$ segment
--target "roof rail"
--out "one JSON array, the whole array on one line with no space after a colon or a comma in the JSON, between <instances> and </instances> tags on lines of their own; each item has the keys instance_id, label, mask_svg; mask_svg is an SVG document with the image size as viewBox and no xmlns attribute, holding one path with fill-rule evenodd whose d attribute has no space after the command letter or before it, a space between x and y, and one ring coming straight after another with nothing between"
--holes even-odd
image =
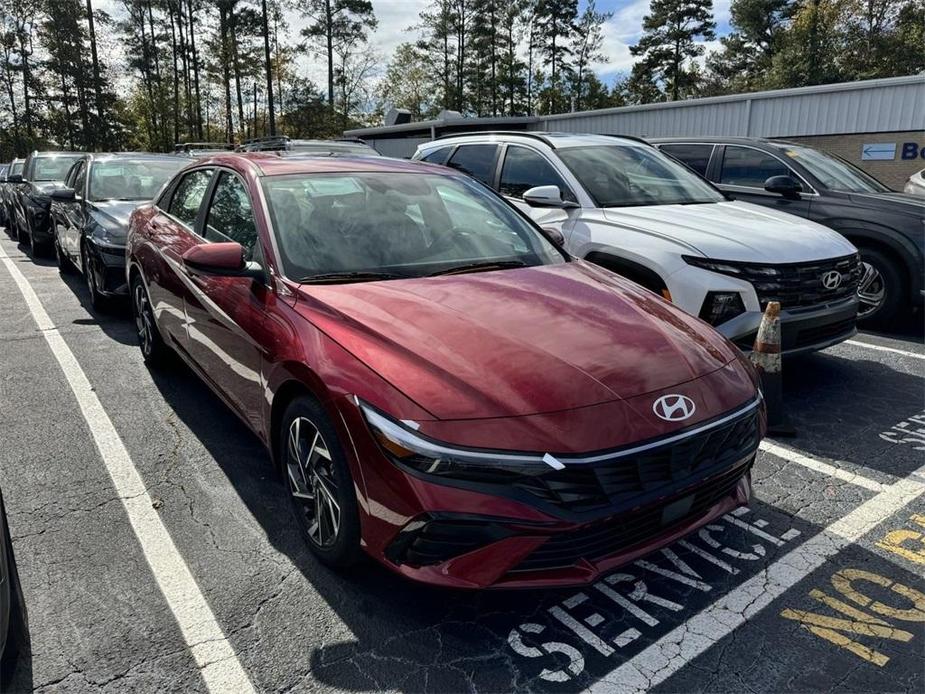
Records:
<instances>
[{"instance_id":1,"label":"roof rail","mask_svg":"<svg viewBox=\"0 0 925 694\"><path fill-rule=\"evenodd\" d=\"M234 143L228 142L189 142L187 143L176 143L174 146L174 152L186 152L197 149L216 149L233 150L235 146Z\"/></svg>"},{"instance_id":2,"label":"roof rail","mask_svg":"<svg viewBox=\"0 0 925 694\"><path fill-rule=\"evenodd\" d=\"M472 137L488 135L505 135L527 137L538 140L555 149L555 147L551 140L543 134L532 131L481 130L483 131L471 131L459 133L452 133L439 136L435 140L457 137Z\"/></svg>"},{"instance_id":3,"label":"roof rail","mask_svg":"<svg viewBox=\"0 0 925 694\"><path fill-rule=\"evenodd\" d=\"M281 135L276 135L272 136L266 136L247 139L242 142L243 145L270 142L284 142L290 140L289 136Z\"/></svg>"},{"instance_id":4,"label":"roof rail","mask_svg":"<svg viewBox=\"0 0 925 694\"><path fill-rule=\"evenodd\" d=\"M358 137L339 137L337 138L333 138L332 141L339 142L347 142L363 144L367 144L364 140Z\"/></svg>"},{"instance_id":5,"label":"roof rail","mask_svg":"<svg viewBox=\"0 0 925 694\"><path fill-rule=\"evenodd\" d=\"M642 137L630 135L609 133L601 133L600 135L605 137L609 137L625 139L635 141L649 146L653 146L650 142L643 138Z\"/></svg>"}]
</instances>

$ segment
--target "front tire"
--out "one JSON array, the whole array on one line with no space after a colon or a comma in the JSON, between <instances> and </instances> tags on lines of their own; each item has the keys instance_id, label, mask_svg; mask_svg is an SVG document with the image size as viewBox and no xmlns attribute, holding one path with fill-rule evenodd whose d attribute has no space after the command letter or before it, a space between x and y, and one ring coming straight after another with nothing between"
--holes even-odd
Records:
<instances>
[{"instance_id":1,"label":"front tire","mask_svg":"<svg viewBox=\"0 0 925 694\"><path fill-rule=\"evenodd\" d=\"M68 275L73 274L75 268L70 260L61 248L56 236L54 243L55 256L59 272L63 275Z\"/></svg>"},{"instance_id":2,"label":"front tire","mask_svg":"<svg viewBox=\"0 0 925 694\"><path fill-rule=\"evenodd\" d=\"M96 276L93 270L89 255L89 251L85 243L81 252L82 261L82 268L89 295L91 307L96 311L106 310L107 306L106 297L101 294L98 287Z\"/></svg>"},{"instance_id":3,"label":"front tire","mask_svg":"<svg viewBox=\"0 0 925 694\"><path fill-rule=\"evenodd\" d=\"M901 271L890 257L876 249L860 247L860 254L862 265L861 278L858 291L859 304L858 321L864 328L889 328L897 317L902 307L905 287Z\"/></svg>"},{"instance_id":4,"label":"front tire","mask_svg":"<svg viewBox=\"0 0 925 694\"><path fill-rule=\"evenodd\" d=\"M312 397L302 396L292 401L284 413L278 435L278 452L294 515L303 535L313 553L324 563L335 568L346 568L356 563L361 555L358 507L352 478L343 449L336 433L321 405Z\"/></svg>"},{"instance_id":5,"label":"front tire","mask_svg":"<svg viewBox=\"0 0 925 694\"><path fill-rule=\"evenodd\" d=\"M144 360L148 365L155 366L163 363L169 357L169 349L160 334L154 318L153 310L147 290L140 276L135 273L131 285L131 297L132 313L136 328L139 344Z\"/></svg>"}]
</instances>

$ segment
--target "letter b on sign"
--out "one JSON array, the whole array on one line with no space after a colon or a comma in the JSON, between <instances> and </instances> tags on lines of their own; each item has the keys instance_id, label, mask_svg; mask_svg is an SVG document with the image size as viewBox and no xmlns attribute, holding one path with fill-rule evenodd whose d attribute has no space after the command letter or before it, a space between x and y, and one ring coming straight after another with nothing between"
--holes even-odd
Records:
<instances>
[{"instance_id":1,"label":"letter b on sign","mask_svg":"<svg viewBox=\"0 0 925 694\"><path fill-rule=\"evenodd\" d=\"M918 144L914 142L907 142L902 144L901 157L904 160L909 160L916 159L920 157L925 158L925 147L920 151Z\"/></svg>"}]
</instances>

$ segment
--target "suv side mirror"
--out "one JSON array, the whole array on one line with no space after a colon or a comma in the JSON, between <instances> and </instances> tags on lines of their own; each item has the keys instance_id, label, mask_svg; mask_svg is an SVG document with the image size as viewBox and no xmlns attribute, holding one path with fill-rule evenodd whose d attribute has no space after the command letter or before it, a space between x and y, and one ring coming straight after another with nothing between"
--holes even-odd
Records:
<instances>
[{"instance_id":1,"label":"suv side mirror","mask_svg":"<svg viewBox=\"0 0 925 694\"><path fill-rule=\"evenodd\" d=\"M23 183L23 178L21 173L16 174L11 174L7 176L6 182L11 183Z\"/></svg>"},{"instance_id":2,"label":"suv side mirror","mask_svg":"<svg viewBox=\"0 0 925 694\"><path fill-rule=\"evenodd\" d=\"M196 245L188 249L181 257L182 264L192 275L223 277L247 277L263 282L266 278L265 270L258 262L244 262L244 247L236 242L223 242L221 243L207 243Z\"/></svg>"},{"instance_id":3,"label":"suv side mirror","mask_svg":"<svg viewBox=\"0 0 925 694\"><path fill-rule=\"evenodd\" d=\"M76 192L73 188L65 187L57 188L51 191L50 196L53 200L60 202L71 202L75 201L77 197Z\"/></svg>"},{"instance_id":4,"label":"suv side mirror","mask_svg":"<svg viewBox=\"0 0 925 694\"><path fill-rule=\"evenodd\" d=\"M787 175L770 176L764 183L764 189L769 192L791 198L797 197L802 190L801 184L791 176Z\"/></svg>"},{"instance_id":5,"label":"suv side mirror","mask_svg":"<svg viewBox=\"0 0 925 694\"><path fill-rule=\"evenodd\" d=\"M523 199L530 207L571 208L578 207L576 203L562 199L561 192L558 186L552 185L545 185L531 188L523 193Z\"/></svg>"}]
</instances>

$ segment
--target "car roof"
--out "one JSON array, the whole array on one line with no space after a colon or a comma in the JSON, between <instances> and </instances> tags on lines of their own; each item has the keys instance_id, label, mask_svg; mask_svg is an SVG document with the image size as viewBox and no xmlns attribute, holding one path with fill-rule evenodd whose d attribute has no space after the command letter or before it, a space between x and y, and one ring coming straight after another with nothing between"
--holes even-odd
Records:
<instances>
[{"instance_id":1,"label":"car roof","mask_svg":"<svg viewBox=\"0 0 925 694\"><path fill-rule=\"evenodd\" d=\"M763 145L772 148L779 148L782 146L800 144L782 140L770 140L765 138L753 137L727 137L709 136L705 137L695 136L689 137L678 137L648 138L648 141L653 144L686 143L684 144L724 144Z\"/></svg>"},{"instance_id":2,"label":"car roof","mask_svg":"<svg viewBox=\"0 0 925 694\"><path fill-rule=\"evenodd\" d=\"M618 144L649 144L644 140L633 136L614 134L571 133L546 131L474 131L470 132L450 134L420 145L421 148L431 148L436 146L454 144L477 138L485 138L491 141L503 142L518 139L539 141L554 149L561 148L583 146L602 146Z\"/></svg>"},{"instance_id":3,"label":"car roof","mask_svg":"<svg viewBox=\"0 0 925 694\"><path fill-rule=\"evenodd\" d=\"M109 153L97 153L89 154L86 156L94 161L102 161L119 160L130 161L178 161L178 159L174 154L164 153L136 152L111 152Z\"/></svg>"},{"instance_id":4,"label":"car roof","mask_svg":"<svg viewBox=\"0 0 925 694\"><path fill-rule=\"evenodd\" d=\"M385 157L355 156L344 155L332 156L266 151L258 152L222 153L198 161L196 165L222 165L241 170L248 167L254 167L260 176L270 176L296 174L352 172L391 173L421 173L426 172L444 175L453 175L451 170L441 166L406 160Z\"/></svg>"}]
</instances>

